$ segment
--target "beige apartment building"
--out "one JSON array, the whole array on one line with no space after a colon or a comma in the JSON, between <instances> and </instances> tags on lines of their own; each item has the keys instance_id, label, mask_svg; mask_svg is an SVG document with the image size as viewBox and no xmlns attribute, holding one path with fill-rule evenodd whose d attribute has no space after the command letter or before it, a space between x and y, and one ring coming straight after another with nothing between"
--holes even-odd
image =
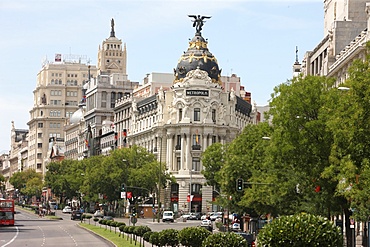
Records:
<instances>
[{"instance_id":1,"label":"beige apartment building","mask_svg":"<svg viewBox=\"0 0 370 247\"><path fill-rule=\"evenodd\" d=\"M88 79L89 71L92 76L96 76L97 72L96 67L88 65L88 63L83 63L81 57L72 57L69 55L63 57L63 60L61 54L56 54L55 61L46 61L37 75L37 81L35 90L33 91L34 99L34 104L30 112L30 121L27 123L29 127L28 148L28 160L27 162L28 168L34 169L38 172L44 175L46 171L46 164L48 160L49 141L53 140L60 145L64 147L64 141L65 137L63 128L66 122L78 108L78 104L82 97L82 86Z\"/></svg>"}]
</instances>

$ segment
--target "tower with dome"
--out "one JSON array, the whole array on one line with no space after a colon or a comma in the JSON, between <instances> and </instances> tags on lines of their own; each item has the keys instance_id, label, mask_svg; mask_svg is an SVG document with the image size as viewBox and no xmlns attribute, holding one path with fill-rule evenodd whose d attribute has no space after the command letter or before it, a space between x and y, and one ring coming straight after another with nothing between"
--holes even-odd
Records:
<instances>
[{"instance_id":1,"label":"tower with dome","mask_svg":"<svg viewBox=\"0 0 370 247\"><path fill-rule=\"evenodd\" d=\"M117 120L122 115L124 110L129 110L131 115L131 123L127 137L127 145L138 145L146 148L157 155L158 160L166 164L167 172L173 175L176 179L176 183L168 184L165 190L161 191L160 198L163 208L168 208L175 211L207 212L213 206L208 202L212 201L214 195L212 187L204 185L206 181L201 172L203 168L200 155L212 144L218 142L224 144L232 141L242 130L248 124L252 122L252 105L240 97L239 88L225 89L217 59L208 49L208 43L197 27L194 37L190 40L187 50L180 57L174 69L174 79L172 85L167 89L160 88L156 94L143 98L124 99L117 102L115 114ZM134 102L135 108L130 107L130 102Z\"/></svg>"}]
</instances>

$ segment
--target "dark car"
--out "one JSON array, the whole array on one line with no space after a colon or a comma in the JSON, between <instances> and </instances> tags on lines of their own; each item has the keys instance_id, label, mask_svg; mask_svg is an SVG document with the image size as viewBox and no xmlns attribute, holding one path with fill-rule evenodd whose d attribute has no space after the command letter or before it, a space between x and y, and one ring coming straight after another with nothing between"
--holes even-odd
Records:
<instances>
[{"instance_id":1,"label":"dark car","mask_svg":"<svg viewBox=\"0 0 370 247\"><path fill-rule=\"evenodd\" d=\"M73 212L72 210L71 216L71 220L77 220L75 219L81 220L82 214L80 211L76 210L74 210Z\"/></svg>"},{"instance_id":2,"label":"dark car","mask_svg":"<svg viewBox=\"0 0 370 247\"><path fill-rule=\"evenodd\" d=\"M241 236L245 239L246 239L248 243L248 247L254 247L255 245L253 235L249 233L243 232L234 232L232 233L237 234Z\"/></svg>"}]
</instances>

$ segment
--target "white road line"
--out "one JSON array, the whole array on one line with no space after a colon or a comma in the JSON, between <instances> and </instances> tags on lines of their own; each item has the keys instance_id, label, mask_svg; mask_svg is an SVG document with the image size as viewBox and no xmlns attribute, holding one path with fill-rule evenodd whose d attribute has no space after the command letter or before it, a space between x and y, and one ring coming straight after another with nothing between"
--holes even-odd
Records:
<instances>
[{"instance_id":1,"label":"white road line","mask_svg":"<svg viewBox=\"0 0 370 247\"><path fill-rule=\"evenodd\" d=\"M40 226L37 227L41 230L43 237L43 244L42 242L41 246L44 246L46 241L45 234L43 230Z\"/></svg>"},{"instance_id":2,"label":"white road line","mask_svg":"<svg viewBox=\"0 0 370 247\"><path fill-rule=\"evenodd\" d=\"M15 236L7 243L1 246L2 247L4 247L10 244L18 237L19 231L18 227L16 226L15 225L16 231L17 229Z\"/></svg>"},{"instance_id":3,"label":"white road line","mask_svg":"<svg viewBox=\"0 0 370 247\"><path fill-rule=\"evenodd\" d=\"M75 244L75 246L79 246L78 245L76 241L72 235L65 229L63 227L59 226L59 228L60 228L72 239Z\"/></svg>"}]
</instances>

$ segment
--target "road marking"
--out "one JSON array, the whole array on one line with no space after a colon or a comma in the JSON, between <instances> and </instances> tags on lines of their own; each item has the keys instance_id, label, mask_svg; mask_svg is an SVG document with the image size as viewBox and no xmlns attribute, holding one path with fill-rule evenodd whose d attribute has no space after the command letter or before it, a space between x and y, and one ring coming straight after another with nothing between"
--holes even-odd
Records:
<instances>
[{"instance_id":1,"label":"road marking","mask_svg":"<svg viewBox=\"0 0 370 247\"><path fill-rule=\"evenodd\" d=\"M60 226L58 227L60 228L72 239L75 244L75 246L79 246L78 245L76 241L72 235L66 230Z\"/></svg>"},{"instance_id":2,"label":"road marking","mask_svg":"<svg viewBox=\"0 0 370 247\"><path fill-rule=\"evenodd\" d=\"M7 243L1 246L2 247L4 247L12 243L17 237L19 233L19 230L17 226L15 226L16 230L17 230L15 236Z\"/></svg>"},{"instance_id":3,"label":"road marking","mask_svg":"<svg viewBox=\"0 0 370 247\"><path fill-rule=\"evenodd\" d=\"M43 230L40 226L37 227L41 230L43 237L43 244L42 242L41 246L44 246L46 241L45 234Z\"/></svg>"}]
</instances>

